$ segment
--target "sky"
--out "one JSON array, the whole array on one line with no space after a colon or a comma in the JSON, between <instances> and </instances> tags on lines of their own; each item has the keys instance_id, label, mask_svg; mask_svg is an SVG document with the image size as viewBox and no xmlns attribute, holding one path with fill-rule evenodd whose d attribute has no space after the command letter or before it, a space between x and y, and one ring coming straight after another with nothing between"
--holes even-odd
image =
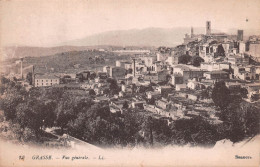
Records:
<instances>
[{"instance_id":1,"label":"sky","mask_svg":"<svg viewBox=\"0 0 260 167\"><path fill-rule=\"evenodd\" d=\"M71 40L80 39L90 35L114 30L142 29L152 27L170 28L177 27L204 27L207 20L211 20L212 28L220 30L224 32L231 28L240 29L260 29L260 0L148 0L84 0L2 0L0 3L0 46L15 45L40 46L53 46L57 44Z\"/></svg>"}]
</instances>

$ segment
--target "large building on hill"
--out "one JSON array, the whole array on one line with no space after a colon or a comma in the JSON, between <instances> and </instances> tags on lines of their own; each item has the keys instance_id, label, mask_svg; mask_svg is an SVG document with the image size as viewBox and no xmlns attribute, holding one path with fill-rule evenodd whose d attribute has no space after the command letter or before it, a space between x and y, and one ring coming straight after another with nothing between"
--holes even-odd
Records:
<instances>
[{"instance_id":1,"label":"large building on hill","mask_svg":"<svg viewBox=\"0 0 260 167\"><path fill-rule=\"evenodd\" d=\"M219 70L220 71L214 71L206 72L204 73L204 77L206 77L206 79L214 80L225 79L229 79L229 74L227 72Z\"/></svg>"},{"instance_id":2,"label":"large building on hill","mask_svg":"<svg viewBox=\"0 0 260 167\"><path fill-rule=\"evenodd\" d=\"M206 36L204 36L208 39L212 39L223 42L224 40L228 38L228 35L224 33L212 33L211 28L211 21L207 21L206 24Z\"/></svg>"},{"instance_id":3,"label":"large building on hill","mask_svg":"<svg viewBox=\"0 0 260 167\"><path fill-rule=\"evenodd\" d=\"M43 74L45 75L36 74L34 77L34 86L37 87L44 87L51 86L56 84L60 84L60 78L52 74Z\"/></svg>"}]
</instances>

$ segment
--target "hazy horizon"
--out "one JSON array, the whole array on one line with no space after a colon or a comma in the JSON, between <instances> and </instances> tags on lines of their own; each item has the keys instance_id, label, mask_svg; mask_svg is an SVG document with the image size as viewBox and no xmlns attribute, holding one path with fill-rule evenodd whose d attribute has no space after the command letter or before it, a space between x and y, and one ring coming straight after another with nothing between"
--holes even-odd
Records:
<instances>
[{"instance_id":1,"label":"hazy horizon","mask_svg":"<svg viewBox=\"0 0 260 167\"><path fill-rule=\"evenodd\" d=\"M118 32L135 31L141 31L151 29L160 29L164 30L179 29L189 29L192 27L173 27L169 28L155 27L146 27L148 28L139 29L141 28L137 28L122 30L124 29L116 30L105 31L103 32L97 33L80 38L68 40L69 41L62 41L61 43L57 43L52 45L35 45L17 44L16 43L5 45L6 46L1 45L4 47L41 47L46 48L53 47L72 46L78 47L91 46L109 46L108 44L92 45L77 45L71 44L69 43L75 41L79 40L79 41L85 38L99 36L97 35L108 33ZM231 35L236 35L236 31L239 29L231 28L225 32L223 31L212 29L213 33L216 32L220 32L225 33ZM256 35L260 35L260 30L252 29L251 28L251 33L248 33L247 30L244 30L244 36ZM196 30L201 29L204 31L205 28L203 27L193 27L194 31L194 34L200 34L204 33L200 31L201 32L196 33ZM145 46L152 47L157 47L155 46L149 45L145 45ZM122 45L115 45L111 44L111 46L124 46ZM126 45L129 46L138 46L136 45ZM233 30L235 30L231 33L229 32ZM179 44L183 43L182 42L181 40ZM191 32L187 32L188 34Z\"/></svg>"},{"instance_id":2,"label":"hazy horizon","mask_svg":"<svg viewBox=\"0 0 260 167\"><path fill-rule=\"evenodd\" d=\"M44 1L38 0L33 1L31 0L24 1L15 0L11 1L0 1L1 13L0 31L1 33L1 46L17 45L45 47L54 46L69 41L80 39L102 33L112 31L120 31L141 30L149 28L159 28L168 29L182 27L204 27L207 20L211 20L212 28L223 32L227 32L231 29L243 29L246 35L246 31L254 29L257 33L260 28L259 12L260 6L260 1L256 0L220 0L216 1L212 0L160 0L162 1L154 0L149 1L145 0L140 1L134 0L124 0L120 1L116 0L99 0L93 1L77 0L73 1L65 0L60 0L54 1L48 0Z\"/></svg>"}]
</instances>

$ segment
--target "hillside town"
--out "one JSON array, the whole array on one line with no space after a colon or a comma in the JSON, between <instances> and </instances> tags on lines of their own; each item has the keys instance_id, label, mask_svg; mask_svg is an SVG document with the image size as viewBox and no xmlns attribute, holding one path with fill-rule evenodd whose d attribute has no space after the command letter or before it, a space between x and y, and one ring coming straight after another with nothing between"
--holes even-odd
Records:
<instances>
[{"instance_id":1,"label":"hillside town","mask_svg":"<svg viewBox=\"0 0 260 167\"><path fill-rule=\"evenodd\" d=\"M191 119L198 116L202 117L213 125L223 123L217 114L219 112L219 108L215 106L211 95L215 84L222 81L230 91L232 98L241 95L243 101L253 104L260 101L260 36L251 36L247 39L244 38L243 30L237 30L237 35L231 35L223 33L212 33L211 21L207 21L205 25L205 34L196 34L191 26L190 34L185 35L183 43L175 47L160 47L155 50L128 50L127 48L112 51L119 58L114 60L114 65L107 65L106 62L108 58L97 55L89 59L94 67L90 70L82 69L80 63L72 64L71 68L63 72L55 70L55 66L50 68L33 64L23 67L23 63L27 62L25 57L15 61L20 66L19 75L9 71L2 75L11 80L15 77L26 89L27 91L33 88L41 88L46 89L55 88L77 97L87 97L92 99L94 103L103 103L107 104L111 113L118 114L123 114L126 112L145 112L153 118L165 122L168 126L177 120L184 119ZM97 61L104 62L100 68L95 68ZM99 53L112 52L105 49L98 49Z\"/></svg>"}]
</instances>

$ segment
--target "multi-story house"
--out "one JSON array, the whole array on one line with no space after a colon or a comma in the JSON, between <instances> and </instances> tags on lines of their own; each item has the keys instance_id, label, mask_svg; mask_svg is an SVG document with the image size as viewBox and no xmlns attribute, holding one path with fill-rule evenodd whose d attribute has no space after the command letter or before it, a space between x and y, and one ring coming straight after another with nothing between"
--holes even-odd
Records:
<instances>
[{"instance_id":1,"label":"multi-story house","mask_svg":"<svg viewBox=\"0 0 260 167\"><path fill-rule=\"evenodd\" d=\"M52 74L46 74L42 75L36 74L34 77L34 86L37 87L42 87L51 86L56 84L60 84L60 78Z\"/></svg>"}]
</instances>

